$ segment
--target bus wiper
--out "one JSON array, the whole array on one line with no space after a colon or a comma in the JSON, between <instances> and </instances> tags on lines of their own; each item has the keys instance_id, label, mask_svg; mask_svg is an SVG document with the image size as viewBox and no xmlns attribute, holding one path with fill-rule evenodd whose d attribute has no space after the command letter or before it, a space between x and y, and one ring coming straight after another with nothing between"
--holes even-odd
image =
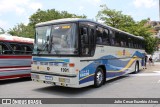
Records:
<instances>
[{"instance_id":1,"label":"bus wiper","mask_svg":"<svg viewBox=\"0 0 160 107\"><path fill-rule=\"evenodd\" d=\"M45 44L44 44L42 49L39 50L37 54L39 55L40 53L41 52L45 50L45 49L48 45L48 43L46 41ZM48 48L47 49L48 51Z\"/></svg>"},{"instance_id":2,"label":"bus wiper","mask_svg":"<svg viewBox=\"0 0 160 107\"><path fill-rule=\"evenodd\" d=\"M56 55L57 54L57 50L56 52L57 48L55 47L55 43L54 43L52 38L55 36L53 35L52 34L49 45L50 47L49 48L49 52L50 54L53 48Z\"/></svg>"},{"instance_id":3,"label":"bus wiper","mask_svg":"<svg viewBox=\"0 0 160 107\"><path fill-rule=\"evenodd\" d=\"M52 49L54 50L55 54L57 54L57 50L56 52L57 48L56 49L55 45L52 41L50 45L50 49L49 53L51 53Z\"/></svg>"}]
</instances>

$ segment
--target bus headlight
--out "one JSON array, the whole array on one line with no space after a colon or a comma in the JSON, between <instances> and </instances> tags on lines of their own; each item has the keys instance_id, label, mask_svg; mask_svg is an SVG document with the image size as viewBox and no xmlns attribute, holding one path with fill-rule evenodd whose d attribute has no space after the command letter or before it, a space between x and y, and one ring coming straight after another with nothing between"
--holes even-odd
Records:
<instances>
[{"instance_id":1,"label":"bus headlight","mask_svg":"<svg viewBox=\"0 0 160 107\"><path fill-rule=\"evenodd\" d=\"M64 78L59 78L59 82L68 83L70 83L70 79Z\"/></svg>"}]
</instances>

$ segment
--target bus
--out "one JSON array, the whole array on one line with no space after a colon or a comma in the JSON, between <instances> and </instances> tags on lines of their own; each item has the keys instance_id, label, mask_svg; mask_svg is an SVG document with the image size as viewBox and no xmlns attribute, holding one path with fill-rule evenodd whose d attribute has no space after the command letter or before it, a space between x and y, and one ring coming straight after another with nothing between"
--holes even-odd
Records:
<instances>
[{"instance_id":1,"label":"bus","mask_svg":"<svg viewBox=\"0 0 160 107\"><path fill-rule=\"evenodd\" d=\"M85 87L90 85L94 85L95 87L99 87L103 85L105 81L133 72L138 73L140 69L142 69L145 50L144 49L144 41L143 37L133 35L128 33L106 25L87 19L68 18L66 19L61 19L55 20L39 23L34 26L36 27L35 40L32 61L31 75L32 81L44 83L59 86L78 88Z\"/></svg>"},{"instance_id":2,"label":"bus","mask_svg":"<svg viewBox=\"0 0 160 107\"><path fill-rule=\"evenodd\" d=\"M12 79L15 78L30 77L31 67L32 57L33 43L33 39L21 37L15 36L10 35L6 33L2 34L0 34L0 80Z\"/></svg>"}]
</instances>

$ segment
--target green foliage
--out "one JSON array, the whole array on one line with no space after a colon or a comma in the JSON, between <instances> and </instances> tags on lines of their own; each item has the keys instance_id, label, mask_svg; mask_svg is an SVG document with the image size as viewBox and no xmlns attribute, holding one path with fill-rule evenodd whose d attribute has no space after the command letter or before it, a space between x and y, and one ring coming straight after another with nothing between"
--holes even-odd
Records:
<instances>
[{"instance_id":1,"label":"green foliage","mask_svg":"<svg viewBox=\"0 0 160 107\"><path fill-rule=\"evenodd\" d=\"M156 38L150 37L150 36L146 38L145 37L146 43L146 52L149 54L153 54L156 49L158 41L158 39Z\"/></svg>"},{"instance_id":2,"label":"green foliage","mask_svg":"<svg viewBox=\"0 0 160 107\"><path fill-rule=\"evenodd\" d=\"M28 25L23 25L25 24L21 23L15 26L11 29L9 31L10 34L13 35L24 37L33 38L34 31L33 27Z\"/></svg>"},{"instance_id":3,"label":"green foliage","mask_svg":"<svg viewBox=\"0 0 160 107\"><path fill-rule=\"evenodd\" d=\"M30 16L32 17L29 18L30 22L29 25L35 26L34 25L40 22L43 22L57 19L66 18L86 18L86 16L84 15L80 16L73 14L69 13L66 11L61 11L61 12L54 9L46 10L46 11L38 9L37 12Z\"/></svg>"},{"instance_id":4,"label":"green foliage","mask_svg":"<svg viewBox=\"0 0 160 107\"><path fill-rule=\"evenodd\" d=\"M149 32L151 29L151 27L149 26L145 26L146 22L147 24L147 19L139 21L139 22L134 21L132 17L127 15L122 14L122 12L121 11L117 11L113 9L114 10L109 9L106 5L102 5L99 7L102 7L102 10L99 11L96 17L97 17L97 20L101 20L106 24L108 25L124 31L128 32L137 36L141 36L145 38L146 44L145 43L146 47L146 52L150 54L151 54L155 51L157 44L157 39L151 37L152 34Z\"/></svg>"},{"instance_id":5,"label":"green foliage","mask_svg":"<svg viewBox=\"0 0 160 107\"><path fill-rule=\"evenodd\" d=\"M96 17L97 17L97 20L101 20L106 24L113 27L120 29L126 29L124 28L128 27L132 26L135 22L131 16L125 15L122 14L122 11L117 11L113 9L114 10L109 9L106 5L101 5L100 7L103 9L99 11Z\"/></svg>"},{"instance_id":6,"label":"green foliage","mask_svg":"<svg viewBox=\"0 0 160 107\"><path fill-rule=\"evenodd\" d=\"M0 27L0 34L4 34L5 33L4 29Z\"/></svg>"},{"instance_id":7,"label":"green foliage","mask_svg":"<svg viewBox=\"0 0 160 107\"><path fill-rule=\"evenodd\" d=\"M57 19L66 18L86 18L86 16L84 15L80 16L75 14L68 13L67 11L61 11L61 12L54 9L46 10L46 11L38 9L37 12L36 12L32 15L31 15L29 19L29 23L28 25L24 25L23 23L18 24L11 29L9 29L9 32L11 35L15 35L25 37L34 38L34 28L35 24L42 22L53 20Z\"/></svg>"}]
</instances>

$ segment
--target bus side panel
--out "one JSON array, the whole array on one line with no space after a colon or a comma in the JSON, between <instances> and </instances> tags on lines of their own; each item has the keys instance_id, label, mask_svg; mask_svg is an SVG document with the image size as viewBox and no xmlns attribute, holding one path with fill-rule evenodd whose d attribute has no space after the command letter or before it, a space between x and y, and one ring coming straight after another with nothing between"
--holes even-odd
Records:
<instances>
[{"instance_id":1,"label":"bus side panel","mask_svg":"<svg viewBox=\"0 0 160 107\"><path fill-rule=\"evenodd\" d=\"M0 56L0 79L6 79L20 77L30 77L31 67L31 56Z\"/></svg>"},{"instance_id":2,"label":"bus side panel","mask_svg":"<svg viewBox=\"0 0 160 107\"><path fill-rule=\"evenodd\" d=\"M105 46L103 50L102 47L97 47L96 50L95 56L91 58L85 58L79 59L83 62L80 62L81 68L81 69L79 72L79 84L82 86L86 86L90 84L90 85L94 83L94 75L96 70L98 66L103 65L106 67L106 78L107 80L124 75L129 73L134 72L135 68L136 61L139 61L140 68L141 68L142 56L143 51L134 49L115 47ZM86 60L95 60L93 61L84 61ZM103 52L101 51L102 49L103 51ZM125 54L124 52L125 49Z\"/></svg>"}]
</instances>

